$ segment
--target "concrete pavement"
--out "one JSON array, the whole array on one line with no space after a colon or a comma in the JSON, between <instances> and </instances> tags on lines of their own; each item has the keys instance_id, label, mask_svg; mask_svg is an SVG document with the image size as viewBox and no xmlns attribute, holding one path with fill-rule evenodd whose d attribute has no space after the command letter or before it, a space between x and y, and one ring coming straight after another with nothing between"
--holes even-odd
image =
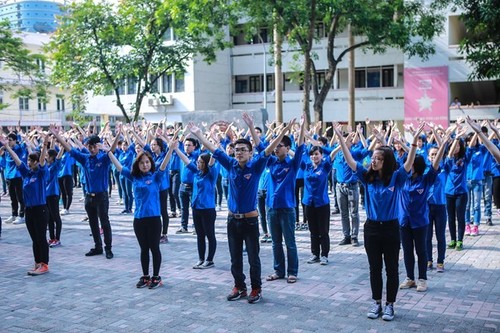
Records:
<instances>
[{"instance_id":1,"label":"concrete pavement","mask_svg":"<svg viewBox=\"0 0 500 333\"><path fill-rule=\"evenodd\" d=\"M69 214L63 217L62 247L50 249L50 273L32 278L25 273L33 264L31 242L25 225L4 224L0 245L0 332L295 332L500 332L500 248L499 241L500 219L495 215L492 228L481 224L479 237L466 236L463 251L447 250L444 273L428 272L429 291L418 294L415 289L400 291L395 306L396 318L391 322L367 319L366 314L371 304L367 258L363 247L338 246L341 236L340 215L332 216L330 265L306 264L309 254L309 231L298 231L296 235L300 262L298 283L288 285L284 279L266 283L265 276L273 272L271 243L262 244L261 253L263 284L263 299L259 304L249 304L244 300L229 302L224 299L233 286L225 226L226 211L217 212L216 231L218 244L214 268L206 270L191 269L197 260L196 236L189 234L175 235L181 223L179 218L171 218L169 232L170 243L162 245L163 262L161 274L165 285L155 290L134 288L141 274L139 248L132 229L132 215L119 215L123 207L116 204L116 192L110 200L110 218L113 230L113 250L115 258L108 261L104 256L88 257L83 256L93 245L88 224L80 222L84 215L83 204L78 201L80 190L75 188L75 198ZM0 205L0 213L4 221L10 214L10 201L4 196ZM400 281L406 277L402 258L400 264ZM248 265L245 258L245 272L249 283ZM364 211L361 211L361 221L365 220Z\"/></svg>"}]
</instances>

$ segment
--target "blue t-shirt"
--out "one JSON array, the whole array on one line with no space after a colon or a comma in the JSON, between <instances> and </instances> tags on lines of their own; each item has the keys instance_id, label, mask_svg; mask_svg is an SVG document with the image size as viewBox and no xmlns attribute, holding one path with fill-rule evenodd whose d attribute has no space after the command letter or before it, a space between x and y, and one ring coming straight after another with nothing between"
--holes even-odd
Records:
<instances>
[{"instance_id":1,"label":"blue t-shirt","mask_svg":"<svg viewBox=\"0 0 500 333\"><path fill-rule=\"evenodd\" d=\"M398 218L398 200L400 191L410 174L405 171L404 166L400 166L399 169L394 172L387 186L377 176L373 182L368 183L366 178L366 170L359 161L357 164L356 174L365 187L365 203L366 215L369 220L381 222L395 220Z\"/></svg>"},{"instance_id":2,"label":"blue t-shirt","mask_svg":"<svg viewBox=\"0 0 500 333\"><path fill-rule=\"evenodd\" d=\"M193 209L208 209L215 208L215 197L216 189L215 187L219 172L219 167L217 162L212 166L208 168L208 172L206 174L202 174L197 168L195 162L191 162L187 167L194 173L194 177L192 197L191 205Z\"/></svg>"},{"instance_id":3,"label":"blue t-shirt","mask_svg":"<svg viewBox=\"0 0 500 333\"><path fill-rule=\"evenodd\" d=\"M160 185L165 173L164 171L158 170L153 173L150 172L139 176L133 176L128 168L124 167L121 172L124 177L132 181L133 185L134 200L135 204L134 218L140 219L143 218L160 216Z\"/></svg>"},{"instance_id":4,"label":"blue t-shirt","mask_svg":"<svg viewBox=\"0 0 500 333\"><path fill-rule=\"evenodd\" d=\"M296 206L295 197L295 189L296 177L305 148L304 143L297 148L293 158L287 156L281 161L275 156L270 156L267 165L270 171L270 176L267 189L266 204L269 208L275 209L284 208L293 208Z\"/></svg>"},{"instance_id":5,"label":"blue t-shirt","mask_svg":"<svg viewBox=\"0 0 500 333\"><path fill-rule=\"evenodd\" d=\"M445 187L445 195L459 195L468 193L467 187L467 183L466 179L467 173L467 166L470 160L471 150L467 150L465 157L458 159L453 157L451 158L447 157L444 164L444 168L447 174L447 177Z\"/></svg>"},{"instance_id":6,"label":"blue t-shirt","mask_svg":"<svg viewBox=\"0 0 500 333\"><path fill-rule=\"evenodd\" d=\"M431 167L422 176L418 176L415 178L409 177L405 182L399 197L399 222L401 226L405 226L409 225L413 229L423 227L429 224L429 209L427 201L430 188L432 187L438 174L435 169Z\"/></svg>"},{"instance_id":7,"label":"blue t-shirt","mask_svg":"<svg viewBox=\"0 0 500 333\"><path fill-rule=\"evenodd\" d=\"M322 160L316 168L310 160L308 163L301 162L301 168L304 172L304 195L302 201L303 204L308 206L319 207L329 204L328 189L328 183L329 173L332 169L332 164L330 158L329 157L322 159Z\"/></svg>"},{"instance_id":8,"label":"blue t-shirt","mask_svg":"<svg viewBox=\"0 0 500 333\"><path fill-rule=\"evenodd\" d=\"M213 154L214 158L218 160L222 167L226 168L228 172L229 191L228 198L228 208L230 212L237 214L247 213L256 210L257 200L257 190L260 177L266 166L268 158L264 152L254 155L250 161L243 167L241 167L236 159L227 155L227 154L220 149L216 149Z\"/></svg>"},{"instance_id":9,"label":"blue t-shirt","mask_svg":"<svg viewBox=\"0 0 500 333\"><path fill-rule=\"evenodd\" d=\"M23 196L26 207L32 207L46 204L46 184L48 177L48 170L46 165L42 167L40 164L36 171L30 170L23 162L17 168L21 175L23 179Z\"/></svg>"},{"instance_id":10,"label":"blue t-shirt","mask_svg":"<svg viewBox=\"0 0 500 333\"><path fill-rule=\"evenodd\" d=\"M93 156L87 153L81 152L73 148L70 152L71 156L82 165L82 170L85 175L86 181L86 190L90 193L106 192L108 189L108 183L110 167L110 159L106 152L99 152Z\"/></svg>"},{"instance_id":11,"label":"blue t-shirt","mask_svg":"<svg viewBox=\"0 0 500 333\"><path fill-rule=\"evenodd\" d=\"M60 195L60 191L58 179L58 175L61 165L61 164L60 160L56 159L53 163L49 164L46 164L48 169L48 176L46 186L46 195L49 196L58 196Z\"/></svg>"}]
</instances>

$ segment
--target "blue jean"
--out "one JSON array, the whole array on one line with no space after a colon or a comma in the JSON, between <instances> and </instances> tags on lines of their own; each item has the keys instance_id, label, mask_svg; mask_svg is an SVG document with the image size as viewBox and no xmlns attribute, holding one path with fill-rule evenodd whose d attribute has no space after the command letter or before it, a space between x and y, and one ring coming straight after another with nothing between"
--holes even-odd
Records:
<instances>
[{"instance_id":1,"label":"blue jean","mask_svg":"<svg viewBox=\"0 0 500 333\"><path fill-rule=\"evenodd\" d=\"M263 189L264 190L258 190L257 199L258 197L258 209L260 220L260 224L263 232L266 236L269 232L268 231L268 226L266 212L266 202L265 204L267 194L267 190Z\"/></svg>"},{"instance_id":2,"label":"blue jean","mask_svg":"<svg viewBox=\"0 0 500 333\"><path fill-rule=\"evenodd\" d=\"M295 207L291 208L280 208L278 209L268 208L267 213L271 233L274 262L274 269L276 274L280 277L285 276L285 259L282 242L284 237L287 253L288 268L287 271L288 276L297 276L298 272L298 253L295 238Z\"/></svg>"},{"instance_id":3,"label":"blue jean","mask_svg":"<svg viewBox=\"0 0 500 333\"><path fill-rule=\"evenodd\" d=\"M421 227L412 229L410 225L400 226L400 235L403 251L405 266L408 278L415 280L415 275L414 271L415 265L415 258L414 249L416 253L418 261L418 278L421 279L427 280L427 258L426 239L428 226Z\"/></svg>"},{"instance_id":4,"label":"blue jean","mask_svg":"<svg viewBox=\"0 0 500 333\"><path fill-rule=\"evenodd\" d=\"M125 210L130 211L132 210L133 200L132 182L128 179L124 177L120 177L120 179L122 194L119 196L124 198L124 200Z\"/></svg>"},{"instance_id":5,"label":"blue jean","mask_svg":"<svg viewBox=\"0 0 500 333\"><path fill-rule=\"evenodd\" d=\"M186 229L188 228L189 213L190 203L192 195L192 185L190 186L186 186L185 184L181 184L180 190L179 193L180 200L181 216L181 226Z\"/></svg>"},{"instance_id":6,"label":"blue jean","mask_svg":"<svg viewBox=\"0 0 500 333\"><path fill-rule=\"evenodd\" d=\"M447 204L448 224L450 235L452 241L463 241L463 238L465 230L465 210L467 203L467 192L462 194L454 195L446 195ZM457 230L457 225L458 227L458 233Z\"/></svg>"},{"instance_id":7,"label":"blue jean","mask_svg":"<svg viewBox=\"0 0 500 333\"><path fill-rule=\"evenodd\" d=\"M493 178L491 173L488 172L484 174L483 186L483 190L484 212L484 216L491 219L492 215L492 196Z\"/></svg>"},{"instance_id":8,"label":"blue jean","mask_svg":"<svg viewBox=\"0 0 500 333\"><path fill-rule=\"evenodd\" d=\"M241 289L245 289L246 285L245 281L246 277L243 271L243 242L245 242L248 260L250 267L250 276L252 289L260 289L262 284L261 279L261 264L259 254L260 250L259 241L259 234L258 217L247 218L243 219L236 219L233 217L228 216L227 225L228 242L231 260L231 270L235 283L235 287Z\"/></svg>"},{"instance_id":9,"label":"blue jean","mask_svg":"<svg viewBox=\"0 0 500 333\"><path fill-rule=\"evenodd\" d=\"M472 207L472 214L474 225L479 225L481 217L481 211L482 187L482 180L470 180L467 182L468 194L468 198L466 208L466 213L465 220L466 224L471 224L471 205Z\"/></svg>"},{"instance_id":10,"label":"blue jean","mask_svg":"<svg viewBox=\"0 0 500 333\"><path fill-rule=\"evenodd\" d=\"M446 251L446 238L445 234L446 228L446 205L437 205L429 204L429 219L430 223L427 230L427 260L433 262L432 251L433 225L435 229L435 233L437 241L437 248L438 252L437 263L443 265Z\"/></svg>"}]
</instances>

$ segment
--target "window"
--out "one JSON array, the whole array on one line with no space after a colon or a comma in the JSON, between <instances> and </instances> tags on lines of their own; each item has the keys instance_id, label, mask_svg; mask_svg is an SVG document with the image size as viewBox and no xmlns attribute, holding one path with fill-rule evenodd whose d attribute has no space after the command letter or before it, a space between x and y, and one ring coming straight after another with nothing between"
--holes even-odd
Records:
<instances>
[{"instance_id":1,"label":"window","mask_svg":"<svg viewBox=\"0 0 500 333\"><path fill-rule=\"evenodd\" d=\"M325 82L325 78L326 74L323 72L318 72L320 73L316 73L316 78L318 85L318 90L321 90Z\"/></svg>"},{"instance_id":2,"label":"window","mask_svg":"<svg viewBox=\"0 0 500 333\"><path fill-rule=\"evenodd\" d=\"M57 111L60 112L64 112L65 110L65 103L64 96L62 95L57 95L56 97Z\"/></svg>"},{"instance_id":3,"label":"window","mask_svg":"<svg viewBox=\"0 0 500 333\"><path fill-rule=\"evenodd\" d=\"M249 79L249 92L260 92L262 91L261 84L261 76L250 76Z\"/></svg>"},{"instance_id":4,"label":"window","mask_svg":"<svg viewBox=\"0 0 500 333\"><path fill-rule=\"evenodd\" d=\"M36 61L36 63L40 71L43 73L45 72L45 61L42 59L37 58Z\"/></svg>"},{"instance_id":5,"label":"window","mask_svg":"<svg viewBox=\"0 0 500 333\"><path fill-rule=\"evenodd\" d=\"M248 91L248 79L247 81L246 77L239 77L237 76L235 80L235 92L238 93L247 93Z\"/></svg>"},{"instance_id":6,"label":"window","mask_svg":"<svg viewBox=\"0 0 500 333\"><path fill-rule=\"evenodd\" d=\"M394 87L394 68L392 67L383 67L382 70L382 87Z\"/></svg>"},{"instance_id":7,"label":"window","mask_svg":"<svg viewBox=\"0 0 500 333\"><path fill-rule=\"evenodd\" d=\"M135 77L129 78L131 77L127 78L127 94L136 94L137 92L137 80Z\"/></svg>"},{"instance_id":8,"label":"window","mask_svg":"<svg viewBox=\"0 0 500 333\"><path fill-rule=\"evenodd\" d=\"M47 110L47 108L45 98L43 98L39 97L38 100L38 111L41 112L46 112Z\"/></svg>"},{"instance_id":9,"label":"window","mask_svg":"<svg viewBox=\"0 0 500 333\"><path fill-rule=\"evenodd\" d=\"M367 68L366 73L367 77L367 86L368 88L379 87L381 86L380 81L380 67L374 67L370 68Z\"/></svg>"},{"instance_id":10,"label":"window","mask_svg":"<svg viewBox=\"0 0 500 333\"><path fill-rule=\"evenodd\" d=\"M120 95L124 95L125 93L125 80L121 79L122 80L118 80L118 88L117 86L118 90L118 94Z\"/></svg>"},{"instance_id":11,"label":"window","mask_svg":"<svg viewBox=\"0 0 500 333\"><path fill-rule=\"evenodd\" d=\"M365 88L366 86L366 80L365 75L366 77L366 71L363 69L359 70L355 70L355 88Z\"/></svg>"},{"instance_id":12,"label":"window","mask_svg":"<svg viewBox=\"0 0 500 333\"><path fill-rule=\"evenodd\" d=\"M162 79L162 92L165 93L169 93L173 92L172 81L173 78L171 74L163 74Z\"/></svg>"},{"instance_id":13,"label":"window","mask_svg":"<svg viewBox=\"0 0 500 333\"><path fill-rule=\"evenodd\" d=\"M176 74L175 77L175 92L184 92L185 87L184 86L184 74L182 73L180 74Z\"/></svg>"},{"instance_id":14,"label":"window","mask_svg":"<svg viewBox=\"0 0 500 333\"><path fill-rule=\"evenodd\" d=\"M19 110L24 111L29 110L29 98L27 97L19 97Z\"/></svg>"},{"instance_id":15,"label":"window","mask_svg":"<svg viewBox=\"0 0 500 333\"><path fill-rule=\"evenodd\" d=\"M159 84L157 78L155 81L150 83L151 84L150 89L150 93L158 93L159 91ZM150 77L150 80L154 79L152 78L154 77Z\"/></svg>"},{"instance_id":16,"label":"window","mask_svg":"<svg viewBox=\"0 0 500 333\"><path fill-rule=\"evenodd\" d=\"M4 91L0 90L0 105L3 104L3 92Z\"/></svg>"},{"instance_id":17,"label":"window","mask_svg":"<svg viewBox=\"0 0 500 333\"><path fill-rule=\"evenodd\" d=\"M274 76L272 74L268 74L267 77L267 83L266 81L267 87L267 91L274 91L275 89Z\"/></svg>"}]
</instances>

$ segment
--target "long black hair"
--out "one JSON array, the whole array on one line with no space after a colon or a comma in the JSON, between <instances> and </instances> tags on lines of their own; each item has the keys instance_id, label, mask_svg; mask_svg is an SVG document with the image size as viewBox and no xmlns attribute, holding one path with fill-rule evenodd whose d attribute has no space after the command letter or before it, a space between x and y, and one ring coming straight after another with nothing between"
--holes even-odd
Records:
<instances>
[{"instance_id":1,"label":"long black hair","mask_svg":"<svg viewBox=\"0 0 500 333\"><path fill-rule=\"evenodd\" d=\"M398 164L395 158L394 153L392 148L388 146L380 146L374 151L381 151L383 156L384 160L382 168L381 173L382 174L381 179L385 186L388 186L392 178L393 174L398 168ZM365 173L365 177L368 183L373 183L378 177L379 172L372 169L371 164L369 168Z\"/></svg>"}]
</instances>

